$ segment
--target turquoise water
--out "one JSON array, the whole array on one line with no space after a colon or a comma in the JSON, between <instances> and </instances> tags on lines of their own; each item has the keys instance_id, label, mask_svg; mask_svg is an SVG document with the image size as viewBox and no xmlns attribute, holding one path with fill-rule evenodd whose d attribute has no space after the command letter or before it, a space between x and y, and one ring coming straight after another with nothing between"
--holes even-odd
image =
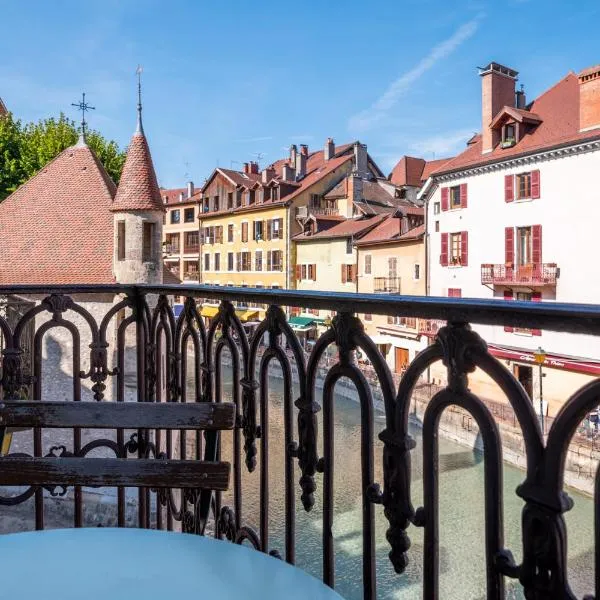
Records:
<instances>
[{"instance_id":1,"label":"turquoise water","mask_svg":"<svg viewBox=\"0 0 600 600\"><path fill-rule=\"evenodd\" d=\"M440 597L451 600L481 599L485 597L483 481L483 456L481 452L440 439ZM335 404L335 510L334 529L336 560L336 589L348 600L362 598L362 541L360 475L360 411L357 403L338 395ZM387 526L382 507L376 508L377 597L381 599L419 599L422 595L423 531L411 526L409 534L413 544L409 552L410 563L404 575L395 575L388 558L389 546L384 536ZM270 480L270 547L284 553L283 536L284 532L283 397L282 380L271 377L269 390ZM574 591L580 596L593 590L593 504L591 500L575 492L569 492L576 504L566 517L569 535L569 578ZM315 506L309 514L302 509L297 485L296 564L318 577L321 577L321 561L322 477L318 474ZM517 562L521 557L520 534L520 514L524 503L513 492L524 476L523 471L504 465L504 508L505 546L511 550ZM244 521L258 528L258 500L259 468L255 472L243 474L244 505L243 510ZM418 443L412 457L413 505L421 506L422 492L421 430L416 425L411 433ZM375 482L383 483L381 468L382 445L377 439L375 450ZM508 580L506 598L523 598L520 590ZM383 415L377 415L375 427L377 434L384 426ZM224 454L230 457L230 448L225 448ZM295 481L300 477L296 468Z\"/></svg>"}]
</instances>

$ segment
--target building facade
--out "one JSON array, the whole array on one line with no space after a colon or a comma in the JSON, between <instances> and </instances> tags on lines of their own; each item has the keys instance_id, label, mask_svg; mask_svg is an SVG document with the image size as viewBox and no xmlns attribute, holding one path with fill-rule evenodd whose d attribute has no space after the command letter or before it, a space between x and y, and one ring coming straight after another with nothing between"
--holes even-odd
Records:
<instances>
[{"instance_id":1,"label":"building facade","mask_svg":"<svg viewBox=\"0 0 600 600\"><path fill-rule=\"evenodd\" d=\"M493 62L481 71L482 91L482 132L469 140L466 150L435 172L420 195L427 203L429 294L436 296L495 298L504 301L597 302L600 292L598 278L589 275L590 257L595 255L596 222L600 214L597 189L591 183L600 166L600 66L567 76L528 105L523 92L514 90L518 72ZM600 344L594 337L520 328L478 327L493 353L513 371L533 401L537 412L554 415L568 396L600 372ZM482 372L476 372L470 379L470 387L485 398L503 399L498 389ZM536 353L544 361L541 369L536 366Z\"/></svg>"}]
</instances>

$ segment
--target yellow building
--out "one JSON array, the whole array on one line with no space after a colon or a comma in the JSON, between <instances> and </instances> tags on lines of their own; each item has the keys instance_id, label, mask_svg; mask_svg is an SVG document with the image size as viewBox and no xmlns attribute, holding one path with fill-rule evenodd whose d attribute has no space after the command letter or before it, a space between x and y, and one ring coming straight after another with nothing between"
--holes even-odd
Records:
<instances>
[{"instance_id":1,"label":"yellow building","mask_svg":"<svg viewBox=\"0 0 600 600\"><path fill-rule=\"evenodd\" d=\"M382 293L412 295L425 295L425 255L423 209L406 205L393 214L388 216L376 227L355 243L357 254L357 291L361 293ZM400 375L405 367L414 359L415 355L427 346L427 339L417 318L397 316L393 317L366 314L361 316L366 331L377 345L393 371Z\"/></svg>"},{"instance_id":2,"label":"yellow building","mask_svg":"<svg viewBox=\"0 0 600 600\"><path fill-rule=\"evenodd\" d=\"M198 208L197 199L194 195L194 186L191 181L186 188L168 189L161 189L160 191L166 210L163 222L163 254L165 267L183 282L197 283L199 274L199 255Z\"/></svg>"},{"instance_id":3,"label":"yellow building","mask_svg":"<svg viewBox=\"0 0 600 600\"><path fill-rule=\"evenodd\" d=\"M259 172L258 163L246 163L242 172L217 167L199 193L200 249L200 282L213 285L276 288L293 288L295 284L294 271L296 262L292 237L302 232L311 207L320 205L326 193L332 189L352 171L361 172L364 176L381 177L381 172L367 154L366 147L358 142L336 148L332 140L328 139L323 150L310 152L307 145L291 146L289 158L279 160Z\"/></svg>"}]
</instances>

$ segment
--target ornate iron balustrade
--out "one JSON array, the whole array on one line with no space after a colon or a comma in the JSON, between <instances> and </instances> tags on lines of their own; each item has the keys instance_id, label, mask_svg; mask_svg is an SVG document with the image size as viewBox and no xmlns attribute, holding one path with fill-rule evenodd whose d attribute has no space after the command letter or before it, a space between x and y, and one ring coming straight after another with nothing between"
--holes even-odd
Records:
<instances>
[{"instance_id":1,"label":"ornate iron balustrade","mask_svg":"<svg viewBox=\"0 0 600 600\"><path fill-rule=\"evenodd\" d=\"M528 265L496 264L481 264L481 283L485 285L512 285L555 286L559 275L559 270L556 263L530 264Z\"/></svg>"},{"instance_id":2,"label":"ornate iron balustrade","mask_svg":"<svg viewBox=\"0 0 600 600\"><path fill-rule=\"evenodd\" d=\"M390 293L400 293L400 277L374 277L374 291L377 293L387 292Z\"/></svg>"},{"instance_id":3,"label":"ornate iron balustrade","mask_svg":"<svg viewBox=\"0 0 600 600\"><path fill-rule=\"evenodd\" d=\"M31 384L33 399L43 396L42 337L55 327L67 331L73 352L72 400L83 401L82 382L90 382L94 401L106 401L113 380L116 402L126 401L127 336L135 325L136 400L140 402L219 402L223 394L223 354L229 351L233 376L232 396L237 408L237 425L233 433L233 504L223 506L221 494L210 495L140 492L137 506L138 524L205 533L208 523L216 536L255 547L294 563L297 543L295 502L297 482L304 511L311 511L317 494L322 502L323 578L328 585L335 585L335 560L332 529L335 462L332 391L341 378L351 379L359 395L361 416L362 577L364 598L376 598L375 539L375 505L383 505L392 565L401 575L410 557L409 528L424 528L423 598L439 599L438 426L442 410L455 406L469 412L478 425L484 443L486 599L502 599L506 580L518 579L528 599L574 599L567 577L565 513L573 504L563 487L566 448L582 419L600 404L600 380L593 381L566 400L544 440L536 414L522 386L488 351L485 343L467 322L520 326L575 333L600 334L599 306L453 299L200 286L0 286L0 296L16 295L37 301L13 323L0 315L2 341L1 386L3 399L26 398ZM498 427L486 405L467 389L467 375L478 367L488 374L505 393L524 438L528 464L517 493L525 503L522 515L522 561L517 565L503 542L502 450ZM447 321L430 345L411 363L396 389L390 370L363 328L356 312ZM81 457L101 448L119 455L206 457L218 456L221 440L215 436L175 439L172 432L140 430L129 437L119 429L114 440L106 438L83 443L81 431L74 431L72 451L63 446L50 448L49 455L72 453ZM284 383L284 549L272 548L270 540L269 489L268 367L274 362L280 365ZM430 399L423 421L423 506L412 505L411 455L416 449L408 428L412 391L421 375L437 360L446 365L448 384ZM328 309L337 313L307 359L280 306ZM386 425L380 436L384 447L382 456L374 456L374 412L372 390L354 359L356 349L370 361L382 392ZM260 512L257 531L244 521L241 469L252 473L260 466ZM266 316L249 339L237 316L233 302L269 304ZM0 504L14 506L34 497L36 528L44 528L45 490L30 488L9 497L0 495ZM321 405L315 399L316 374L321 359L334 344L338 360L327 368ZM196 298L208 298L221 304L208 329L200 316ZM34 323L31 374L24 372L25 331ZM83 490L75 489L74 525L82 525ZM125 525L126 491L117 490L118 525ZM101 297L108 306L106 313L93 317L89 301ZM169 296L186 296L183 310L175 319ZM33 454L43 453L42 432L33 430ZM295 400L292 395L292 368L297 372L300 393ZM187 391L188 359L192 361L193 396ZM375 463L382 461L383 481L375 481ZM189 507L199 504L201 519L195 520ZM596 568L596 598L600 598L600 569ZM318 422L323 432L323 453L318 443ZM600 539L600 520L597 515L594 538ZM115 351L115 366L109 367L109 350ZM88 370L82 369L82 351L87 354ZM62 495L67 490L51 490L52 495Z\"/></svg>"}]
</instances>

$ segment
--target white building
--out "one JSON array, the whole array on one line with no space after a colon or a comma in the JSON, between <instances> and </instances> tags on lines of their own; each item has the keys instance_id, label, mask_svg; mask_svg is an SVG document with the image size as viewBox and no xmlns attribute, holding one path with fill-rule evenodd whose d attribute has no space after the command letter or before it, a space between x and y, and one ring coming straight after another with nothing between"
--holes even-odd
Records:
<instances>
[{"instance_id":1,"label":"white building","mask_svg":"<svg viewBox=\"0 0 600 600\"><path fill-rule=\"evenodd\" d=\"M492 62L480 74L482 82L482 132L468 141L466 150L437 170L419 195L427 203L428 293L433 296L454 296L534 301L600 303L600 280L595 263L600 215L600 65L577 74L570 73L528 105L523 91L515 91L517 72ZM477 326L493 353L515 373L540 411L540 379L533 353L540 347L546 352L543 386L544 409L554 415L570 394L600 372L600 340L596 337L526 329ZM471 390L485 398L500 399L501 393L486 376L477 371L470 379Z\"/></svg>"}]
</instances>

